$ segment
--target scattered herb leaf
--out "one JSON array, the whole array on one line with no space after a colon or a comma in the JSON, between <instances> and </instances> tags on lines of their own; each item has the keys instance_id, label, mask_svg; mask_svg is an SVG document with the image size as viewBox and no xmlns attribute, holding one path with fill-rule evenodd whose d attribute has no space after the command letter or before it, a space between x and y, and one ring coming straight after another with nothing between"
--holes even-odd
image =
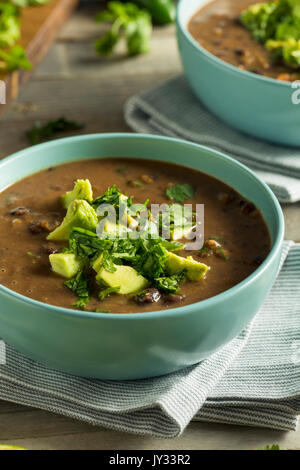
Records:
<instances>
[{"instance_id":1,"label":"scattered herb leaf","mask_svg":"<svg viewBox=\"0 0 300 470\"><path fill-rule=\"evenodd\" d=\"M55 134L65 132L74 131L82 129L85 126L82 124L74 121L70 121L63 117L61 117L55 120L52 120L43 125L37 121L34 125L33 128L27 131L26 135L32 145L37 144L42 141L47 140L55 136Z\"/></svg>"}]
</instances>

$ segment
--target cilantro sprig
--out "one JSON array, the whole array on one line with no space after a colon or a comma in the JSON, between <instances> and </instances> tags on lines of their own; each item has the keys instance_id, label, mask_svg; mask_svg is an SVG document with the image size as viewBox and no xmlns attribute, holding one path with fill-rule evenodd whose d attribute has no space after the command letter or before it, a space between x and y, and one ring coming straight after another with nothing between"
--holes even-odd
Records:
<instances>
[{"instance_id":1,"label":"cilantro sprig","mask_svg":"<svg viewBox=\"0 0 300 470\"><path fill-rule=\"evenodd\" d=\"M106 56L111 55L115 47L120 40L124 39L126 43L128 52L130 56L146 53L150 50L150 41L152 30L152 26L151 17L147 11L130 2L126 3L122 3L118 1L110 1L107 5L107 10L99 13L96 17L97 22L111 22L111 29L98 39L95 44L95 48L98 54Z\"/></svg>"}]
</instances>

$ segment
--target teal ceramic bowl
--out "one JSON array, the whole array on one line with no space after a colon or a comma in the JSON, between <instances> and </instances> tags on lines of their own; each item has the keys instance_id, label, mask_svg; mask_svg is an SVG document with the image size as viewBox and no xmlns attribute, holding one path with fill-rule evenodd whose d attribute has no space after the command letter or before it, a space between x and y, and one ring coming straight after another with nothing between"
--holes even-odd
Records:
<instances>
[{"instance_id":1,"label":"teal ceramic bowl","mask_svg":"<svg viewBox=\"0 0 300 470\"><path fill-rule=\"evenodd\" d=\"M188 24L191 17L209 0L181 0L178 5L177 16L177 32L179 48L182 62L186 77L195 93L204 105L219 118L234 128L247 134L276 143L292 146L300 146L300 134L299 130L300 116L300 104L293 104L292 99L293 93L297 92L290 83L260 76L237 68L221 60L203 48L191 35L188 30Z\"/></svg>"},{"instance_id":2,"label":"teal ceramic bowl","mask_svg":"<svg viewBox=\"0 0 300 470\"><path fill-rule=\"evenodd\" d=\"M198 145L174 139L155 136L128 134L96 134L68 138L28 148L0 162L0 191L24 177L53 165L84 159L101 158L109 156L168 161L200 170L219 179L233 187L260 208L267 223L272 237L272 250L262 265L248 278L228 291L209 299L191 305L168 310L136 314L104 314L83 312L51 306L25 297L5 287L0 284L0 336L8 343L27 356L60 371L87 377L122 380L146 378L166 374L194 364L209 356L235 337L255 315L272 285L278 271L284 227L282 212L276 198L267 186L248 169L236 161L220 153Z\"/></svg>"}]
</instances>

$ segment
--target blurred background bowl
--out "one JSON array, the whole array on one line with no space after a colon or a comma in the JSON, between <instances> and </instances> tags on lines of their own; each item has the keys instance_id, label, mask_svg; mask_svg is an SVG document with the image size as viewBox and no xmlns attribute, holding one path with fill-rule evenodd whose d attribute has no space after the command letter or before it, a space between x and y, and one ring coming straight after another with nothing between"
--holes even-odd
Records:
<instances>
[{"instance_id":1,"label":"blurred background bowl","mask_svg":"<svg viewBox=\"0 0 300 470\"><path fill-rule=\"evenodd\" d=\"M177 33L179 49L185 74L193 90L204 105L215 115L234 128L250 135L275 143L293 146L300 146L300 105L292 103L292 95L295 91L291 83L276 80L242 70L221 60L202 47L192 36L188 30L188 23L192 16L203 6L209 2L206 0L180 0L177 11Z\"/></svg>"}]
</instances>

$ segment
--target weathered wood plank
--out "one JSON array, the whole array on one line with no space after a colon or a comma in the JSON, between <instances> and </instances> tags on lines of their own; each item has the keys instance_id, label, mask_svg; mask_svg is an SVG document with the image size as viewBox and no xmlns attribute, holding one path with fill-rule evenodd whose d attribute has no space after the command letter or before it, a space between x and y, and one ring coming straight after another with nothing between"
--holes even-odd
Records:
<instances>
[{"instance_id":1,"label":"weathered wood plank","mask_svg":"<svg viewBox=\"0 0 300 470\"><path fill-rule=\"evenodd\" d=\"M27 415L20 413L10 417L14 431L5 440L0 433L1 442L23 446L30 449L82 449L87 450L91 449L106 450L170 450L174 449L183 450L211 449L216 450L220 449L229 450L234 449L257 450L269 444L278 443L282 449L300 450L300 433L286 433L263 429L224 425L219 424L191 423L181 437L174 439L161 439L148 436L138 436L105 429L76 422L72 420L63 419L52 414L44 415L42 411Z\"/></svg>"}]
</instances>

